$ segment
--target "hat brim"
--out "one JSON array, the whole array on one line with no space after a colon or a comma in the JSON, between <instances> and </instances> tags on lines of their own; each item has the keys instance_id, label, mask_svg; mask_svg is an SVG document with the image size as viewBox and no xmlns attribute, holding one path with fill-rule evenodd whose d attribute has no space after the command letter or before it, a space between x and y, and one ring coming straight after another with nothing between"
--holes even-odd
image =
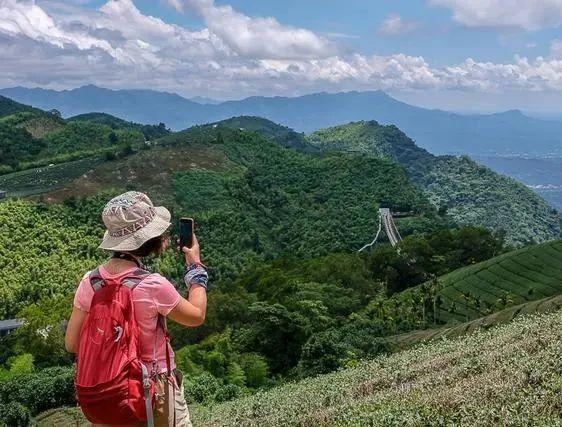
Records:
<instances>
[{"instance_id":1,"label":"hat brim","mask_svg":"<svg viewBox=\"0 0 562 427\"><path fill-rule=\"evenodd\" d=\"M159 206L161 207L155 207L155 217L151 222L141 229L127 236L119 237L114 237L110 236L108 231L105 232L104 236L99 248L106 250L117 251L132 251L139 248L150 239L161 235L170 227L171 214L165 207Z\"/></svg>"}]
</instances>

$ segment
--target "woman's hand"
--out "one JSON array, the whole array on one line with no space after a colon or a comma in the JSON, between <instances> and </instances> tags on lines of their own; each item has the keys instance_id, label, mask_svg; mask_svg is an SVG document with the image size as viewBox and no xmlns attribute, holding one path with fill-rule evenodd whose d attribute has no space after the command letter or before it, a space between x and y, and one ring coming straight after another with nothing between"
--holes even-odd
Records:
<instances>
[{"instance_id":1,"label":"woman's hand","mask_svg":"<svg viewBox=\"0 0 562 427\"><path fill-rule=\"evenodd\" d=\"M189 248L185 246L181 248L182 252L184 253L185 259L186 264L188 265L196 263L201 263L200 258L200 249L196 235L194 232L192 240L192 246Z\"/></svg>"}]
</instances>

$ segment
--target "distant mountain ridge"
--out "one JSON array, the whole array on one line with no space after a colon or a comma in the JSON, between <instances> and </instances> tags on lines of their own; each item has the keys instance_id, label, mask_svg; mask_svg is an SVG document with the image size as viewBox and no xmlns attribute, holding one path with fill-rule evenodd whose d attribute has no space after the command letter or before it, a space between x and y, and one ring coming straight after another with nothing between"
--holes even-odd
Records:
<instances>
[{"instance_id":1,"label":"distant mountain ridge","mask_svg":"<svg viewBox=\"0 0 562 427\"><path fill-rule=\"evenodd\" d=\"M31 89L20 87L0 89L0 94L42 109L56 108L66 117L96 111L108 113L129 121L151 124L162 122L174 129L183 129L193 125L214 122L238 116L260 116L302 132L309 133L319 129L360 120L375 120L382 124L394 124L415 140L418 145L436 154L452 153L481 154L501 153L506 154L521 153L534 154L557 153L562 154L562 122L549 121L528 117L518 110L489 114L464 115L440 110L432 110L410 105L395 99L381 91L329 93L319 93L295 97L251 97L236 101L228 101L217 104L203 104L172 93L147 90L111 90L89 85L70 90L58 91L37 88Z\"/></svg>"}]
</instances>

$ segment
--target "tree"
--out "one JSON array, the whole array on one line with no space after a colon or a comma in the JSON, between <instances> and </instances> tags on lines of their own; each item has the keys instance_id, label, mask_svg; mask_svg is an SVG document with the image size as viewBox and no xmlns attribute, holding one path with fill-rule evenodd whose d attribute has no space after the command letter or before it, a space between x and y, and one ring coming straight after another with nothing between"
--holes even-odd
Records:
<instances>
[{"instance_id":1,"label":"tree","mask_svg":"<svg viewBox=\"0 0 562 427\"><path fill-rule=\"evenodd\" d=\"M345 358L349 350L348 346L343 342L340 333L335 330L328 330L314 335L306 342L302 349L298 366L299 375L303 377L316 375L330 372L342 366Z\"/></svg>"},{"instance_id":2,"label":"tree","mask_svg":"<svg viewBox=\"0 0 562 427\"><path fill-rule=\"evenodd\" d=\"M117 135L116 135L114 131L111 131L109 134L108 139L110 144L113 145L117 144L117 143L119 139Z\"/></svg>"}]
</instances>

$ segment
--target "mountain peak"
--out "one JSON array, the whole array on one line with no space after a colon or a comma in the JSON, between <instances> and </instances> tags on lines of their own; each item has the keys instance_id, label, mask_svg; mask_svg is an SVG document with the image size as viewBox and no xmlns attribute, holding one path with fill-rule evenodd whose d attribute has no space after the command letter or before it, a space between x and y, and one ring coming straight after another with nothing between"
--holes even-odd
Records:
<instances>
[{"instance_id":1,"label":"mountain peak","mask_svg":"<svg viewBox=\"0 0 562 427\"><path fill-rule=\"evenodd\" d=\"M491 114L491 116L500 117L512 117L517 118L522 117L526 117L524 113L521 110L517 109L511 109L502 112L494 113L496 114Z\"/></svg>"}]
</instances>

